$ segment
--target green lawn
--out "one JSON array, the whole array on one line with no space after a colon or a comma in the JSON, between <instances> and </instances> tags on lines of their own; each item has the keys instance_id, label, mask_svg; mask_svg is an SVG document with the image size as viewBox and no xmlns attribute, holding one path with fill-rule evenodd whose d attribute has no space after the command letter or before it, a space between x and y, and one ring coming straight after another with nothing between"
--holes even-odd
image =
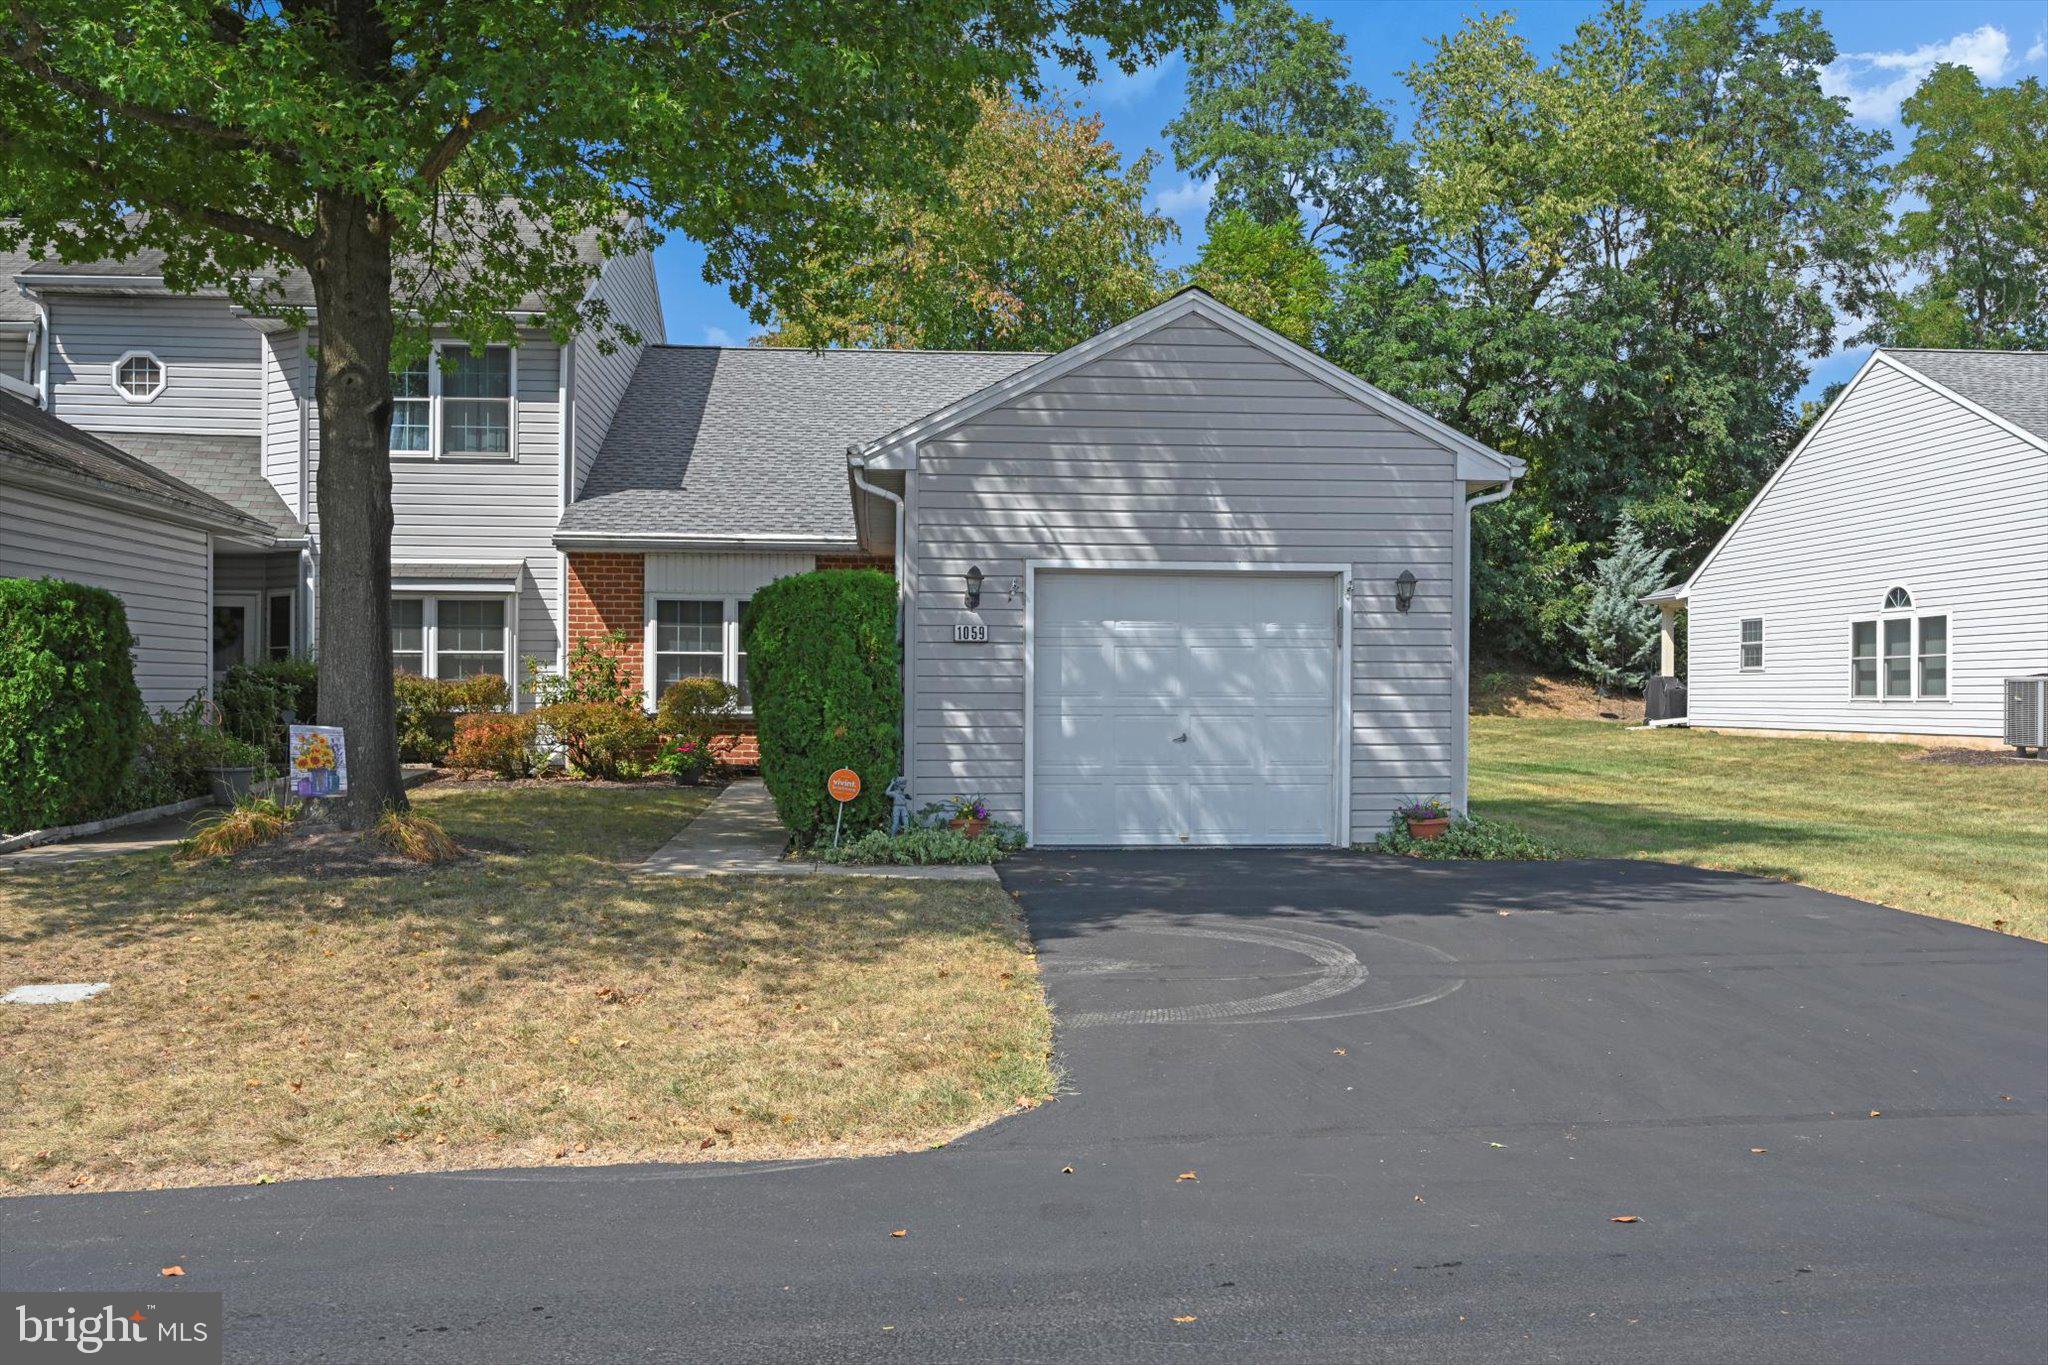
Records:
<instances>
[{"instance_id":1,"label":"green lawn","mask_svg":"<svg viewBox=\"0 0 2048 1365\"><path fill-rule=\"evenodd\" d=\"M1580 855L1653 859L1778 877L1932 916L2048 940L2048 766L1965 766L1921 761L1919 748L1907 745L1735 736L1676 729L1635 731L1611 722L1475 717L1472 723L1471 794L1475 810L1512 820Z\"/></svg>"}]
</instances>

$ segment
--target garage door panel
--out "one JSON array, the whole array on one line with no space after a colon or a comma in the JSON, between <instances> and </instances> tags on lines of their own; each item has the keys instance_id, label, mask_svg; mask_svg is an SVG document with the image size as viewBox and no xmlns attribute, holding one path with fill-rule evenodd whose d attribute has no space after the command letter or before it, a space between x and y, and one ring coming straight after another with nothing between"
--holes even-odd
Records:
<instances>
[{"instance_id":1,"label":"garage door panel","mask_svg":"<svg viewBox=\"0 0 2048 1365\"><path fill-rule=\"evenodd\" d=\"M1338 607L1333 576L1130 572L1048 572L1037 579L1032 836L1040 843L1212 844L1327 843L1335 837L1337 786Z\"/></svg>"}]
</instances>

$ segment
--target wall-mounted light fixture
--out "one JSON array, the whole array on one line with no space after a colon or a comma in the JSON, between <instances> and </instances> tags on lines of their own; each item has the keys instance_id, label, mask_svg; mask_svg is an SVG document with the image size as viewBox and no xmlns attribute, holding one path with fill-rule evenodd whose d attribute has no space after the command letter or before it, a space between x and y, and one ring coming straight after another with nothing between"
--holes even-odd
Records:
<instances>
[{"instance_id":1,"label":"wall-mounted light fixture","mask_svg":"<svg viewBox=\"0 0 2048 1365\"><path fill-rule=\"evenodd\" d=\"M970 568L965 576L966 591L965 600L968 609L974 609L979 606L984 576L978 565Z\"/></svg>"},{"instance_id":2,"label":"wall-mounted light fixture","mask_svg":"<svg viewBox=\"0 0 2048 1365\"><path fill-rule=\"evenodd\" d=\"M1012 576L1007 592L1007 601L1013 605L1021 601L1024 595L1023 579L1018 576Z\"/></svg>"},{"instance_id":3,"label":"wall-mounted light fixture","mask_svg":"<svg viewBox=\"0 0 2048 1365\"><path fill-rule=\"evenodd\" d=\"M1410 611L1414 599L1418 582L1417 576L1411 571L1405 570L1395 579L1395 600L1397 611L1404 614Z\"/></svg>"}]
</instances>

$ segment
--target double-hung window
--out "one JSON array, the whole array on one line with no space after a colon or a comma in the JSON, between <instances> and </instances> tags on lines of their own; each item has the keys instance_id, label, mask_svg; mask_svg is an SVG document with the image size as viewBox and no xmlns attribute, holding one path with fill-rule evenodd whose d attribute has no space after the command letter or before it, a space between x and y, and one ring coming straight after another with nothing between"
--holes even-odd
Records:
<instances>
[{"instance_id":1,"label":"double-hung window","mask_svg":"<svg viewBox=\"0 0 2048 1365\"><path fill-rule=\"evenodd\" d=\"M392 372L393 401L389 448L396 455L430 458L511 459L514 450L516 358L512 347L491 345L480 350L456 343L437 346L433 353Z\"/></svg>"},{"instance_id":2,"label":"double-hung window","mask_svg":"<svg viewBox=\"0 0 2048 1365\"><path fill-rule=\"evenodd\" d=\"M1764 668L1765 622L1763 618L1745 618L1740 621L1740 667L1742 671L1760 671Z\"/></svg>"},{"instance_id":3,"label":"double-hung window","mask_svg":"<svg viewBox=\"0 0 2048 1365\"><path fill-rule=\"evenodd\" d=\"M746 653L740 644L739 621L749 599L732 597L684 598L656 598L652 612L652 690L655 703L668 686L682 678L700 676L719 678L737 689L740 707L751 708L751 695L745 680Z\"/></svg>"},{"instance_id":4,"label":"double-hung window","mask_svg":"<svg viewBox=\"0 0 2048 1365\"><path fill-rule=\"evenodd\" d=\"M1850 623L1850 697L1857 700L1944 700L1948 696L1949 620L1946 614L1919 612L1909 591L1903 587L1892 587L1885 596L1879 613L1873 618Z\"/></svg>"},{"instance_id":5,"label":"double-hung window","mask_svg":"<svg viewBox=\"0 0 2048 1365\"><path fill-rule=\"evenodd\" d=\"M392 652L396 670L442 679L464 678L485 672L509 679L509 600L500 597L404 596L392 600Z\"/></svg>"}]
</instances>

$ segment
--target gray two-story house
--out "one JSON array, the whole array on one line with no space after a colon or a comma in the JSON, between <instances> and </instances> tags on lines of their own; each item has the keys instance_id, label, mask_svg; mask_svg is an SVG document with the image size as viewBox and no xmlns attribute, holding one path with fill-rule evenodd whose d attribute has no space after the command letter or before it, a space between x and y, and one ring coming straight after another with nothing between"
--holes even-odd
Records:
<instances>
[{"instance_id":1,"label":"gray two-story house","mask_svg":"<svg viewBox=\"0 0 2048 1365\"><path fill-rule=\"evenodd\" d=\"M249 313L222 296L174 294L163 286L160 256L145 252L123 259L78 264L0 257L0 392L27 401L247 515L268 533L213 541L206 575L211 631L203 666L145 667L140 679L151 706L176 705L237 663L312 651L320 558L316 485L319 451L312 348L318 346L318 316L302 327ZM638 360L638 347L605 353L583 336L565 346L536 330L477 354L452 339L437 341L434 356L397 375L393 443L395 645L401 667L436 677L491 671L517 680L528 658L555 667L564 655L567 616L565 567L553 537L580 470L587 471ZM646 338L660 339L664 326L651 260L641 253L605 261L593 287L616 317ZM101 575L118 591L150 571L107 554Z\"/></svg>"},{"instance_id":2,"label":"gray two-story house","mask_svg":"<svg viewBox=\"0 0 2048 1365\"><path fill-rule=\"evenodd\" d=\"M1463 804L1470 508L1505 495L1521 467L1192 289L1057 355L667 346L651 261L643 254L602 261L592 288L649 343L605 355L585 337L561 346L536 329L479 354L451 339L394 379L393 651L398 668L440 678L556 665L582 640L620 657L652 706L675 679L710 674L747 689L742 612L764 584L818 567L871 566L895 573L904 666L904 772L916 802L976 796L1042 844L1347 844L1375 834L1399 801L1423 794ZM318 649L317 426L310 355L319 331L164 289L157 262L145 256L86 265L0 260L0 389L208 497L210 523L185 506L174 528L71 511L0 467L0 574L60 573L121 591L138 630L138 674L152 706L181 703L234 663ZM731 762L755 757L744 712L726 750ZM162 610L171 580L191 607Z\"/></svg>"}]
</instances>

